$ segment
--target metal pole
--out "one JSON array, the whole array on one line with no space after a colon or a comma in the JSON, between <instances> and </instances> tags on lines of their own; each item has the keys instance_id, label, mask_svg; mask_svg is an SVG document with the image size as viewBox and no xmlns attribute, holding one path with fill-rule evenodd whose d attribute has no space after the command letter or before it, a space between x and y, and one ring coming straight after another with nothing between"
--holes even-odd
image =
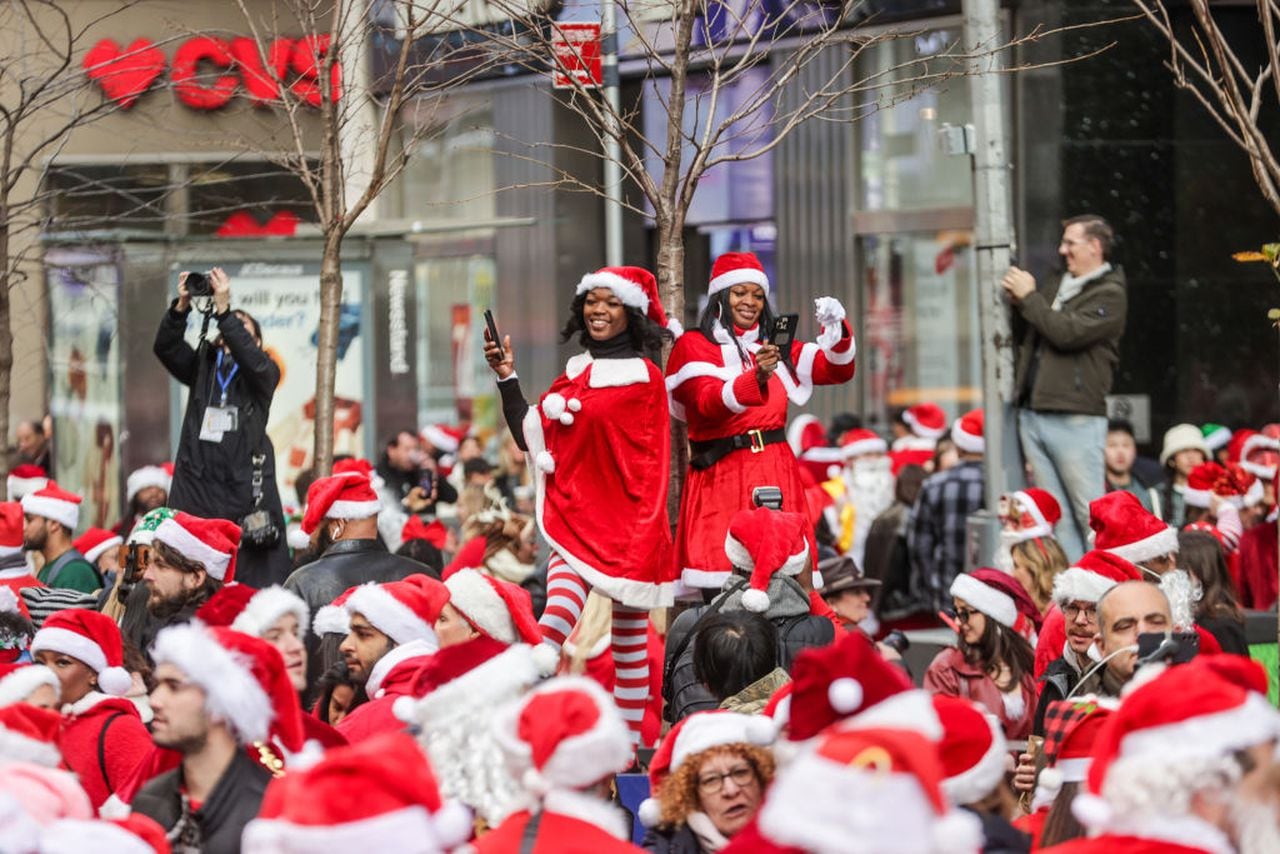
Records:
<instances>
[{"instance_id":1,"label":"metal pole","mask_svg":"<svg viewBox=\"0 0 1280 854\"><path fill-rule=\"evenodd\" d=\"M620 107L616 23L616 8L613 0L601 0L602 80L606 104L604 154L605 230L606 265L619 266L623 261L621 187L622 176L620 147L617 138Z\"/></svg>"}]
</instances>

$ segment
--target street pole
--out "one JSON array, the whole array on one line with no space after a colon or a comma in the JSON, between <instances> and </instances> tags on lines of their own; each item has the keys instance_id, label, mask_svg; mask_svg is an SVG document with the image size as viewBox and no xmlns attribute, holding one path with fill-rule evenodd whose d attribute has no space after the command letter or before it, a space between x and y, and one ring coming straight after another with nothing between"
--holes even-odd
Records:
<instances>
[{"instance_id":1,"label":"street pole","mask_svg":"<svg viewBox=\"0 0 1280 854\"><path fill-rule=\"evenodd\" d=\"M620 107L616 22L616 8L614 0L601 0L602 81L606 105L604 152L605 230L606 265L619 266L623 263L621 183L622 178L620 145L617 138Z\"/></svg>"}]
</instances>

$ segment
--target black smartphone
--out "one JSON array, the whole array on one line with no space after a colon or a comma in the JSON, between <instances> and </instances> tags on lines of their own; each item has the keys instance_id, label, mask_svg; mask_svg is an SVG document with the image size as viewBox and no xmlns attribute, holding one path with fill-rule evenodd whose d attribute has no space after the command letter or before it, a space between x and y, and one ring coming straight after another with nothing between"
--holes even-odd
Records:
<instances>
[{"instance_id":1,"label":"black smartphone","mask_svg":"<svg viewBox=\"0 0 1280 854\"><path fill-rule=\"evenodd\" d=\"M422 490L425 496L429 498L434 487L434 472L430 471L423 471L421 473L418 485Z\"/></svg>"},{"instance_id":2,"label":"black smartphone","mask_svg":"<svg viewBox=\"0 0 1280 854\"><path fill-rule=\"evenodd\" d=\"M794 341L799 318L798 314L793 313L781 315L775 319L770 342L779 348L785 358L789 356L791 345Z\"/></svg>"},{"instance_id":3,"label":"black smartphone","mask_svg":"<svg viewBox=\"0 0 1280 854\"><path fill-rule=\"evenodd\" d=\"M1138 661L1143 664L1159 661L1174 664L1187 663L1199 653L1199 635L1195 632L1177 632L1171 633L1151 632L1138 635Z\"/></svg>"},{"instance_id":4,"label":"black smartphone","mask_svg":"<svg viewBox=\"0 0 1280 854\"><path fill-rule=\"evenodd\" d=\"M783 502L783 495L779 486L760 486L754 488L752 492L752 498L753 504L757 507L763 507L775 510L782 510Z\"/></svg>"},{"instance_id":5,"label":"black smartphone","mask_svg":"<svg viewBox=\"0 0 1280 854\"><path fill-rule=\"evenodd\" d=\"M484 311L484 318L490 339L499 347L500 351L503 350L503 344L492 312L489 308Z\"/></svg>"}]
</instances>

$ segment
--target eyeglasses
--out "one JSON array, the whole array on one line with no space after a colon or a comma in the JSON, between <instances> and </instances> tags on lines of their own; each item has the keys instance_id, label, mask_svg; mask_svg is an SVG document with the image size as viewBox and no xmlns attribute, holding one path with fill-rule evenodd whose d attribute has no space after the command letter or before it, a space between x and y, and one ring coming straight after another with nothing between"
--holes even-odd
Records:
<instances>
[{"instance_id":1,"label":"eyeglasses","mask_svg":"<svg viewBox=\"0 0 1280 854\"><path fill-rule=\"evenodd\" d=\"M1068 621L1075 621L1083 611L1087 621L1091 622L1095 622L1097 618L1097 612L1096 605L1082 606L1075 603L1070 603L1063 608L1063 614Z\"/></svg>"},{"instance_id":2,"label":"eyeglasses","mask_svg":"<svg viewBox=\"0 0 1280 854\"><path fill-rule=\"evenodd\" d=\"M732 779L735 785L742 788L754 783L756 779L755 770L746 764L734 768L727 772L700 776L697 781L699 793L703 795L710 795L719 793L723 788L725 779Z\"/></svg>"},{"instance_id":3,"label":"eyeglasses","mask_svg":"<svg viewBox=\"0 0 1280 854\"><path fill-rule=\"evenodd\" d=\"M955 618L958 623L967 623L973 615L979 613L977 610L965 608L955 608Z\"/></svg>"}]
</instances>

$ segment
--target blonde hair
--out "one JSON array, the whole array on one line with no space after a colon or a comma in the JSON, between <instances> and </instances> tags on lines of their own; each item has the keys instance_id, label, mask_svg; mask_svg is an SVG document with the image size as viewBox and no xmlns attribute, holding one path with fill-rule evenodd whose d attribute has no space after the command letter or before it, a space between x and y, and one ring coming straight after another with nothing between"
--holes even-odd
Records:
<instances>
[{"instance_id":1,"label":"blonde hair","mask_svg":"<svg viewBox=\"0 0 1280 854\"><path fill-rule=\"evenodd\" d=\"M1061 545L1052 537L1046 536L1014 544L1011 549L1012 554L1021 558L1030 571L1032 583L1031 588L1027 591L1039 610L1043 613L1051 602L1054 579L1070 565Z\"/></svg>"}]
</instances>

